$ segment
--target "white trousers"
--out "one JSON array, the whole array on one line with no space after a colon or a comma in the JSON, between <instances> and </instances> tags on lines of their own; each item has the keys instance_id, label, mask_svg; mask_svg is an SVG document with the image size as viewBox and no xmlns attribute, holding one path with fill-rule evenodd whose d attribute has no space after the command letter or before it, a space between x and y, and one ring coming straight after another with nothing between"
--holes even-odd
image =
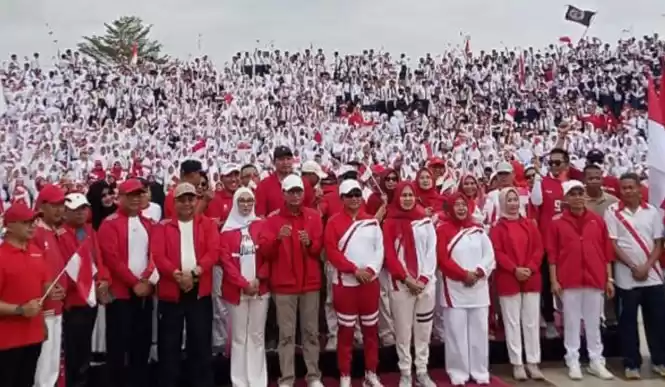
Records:
<instances>
[{"instance_id":1,"label":"white trousers","mask_svg":"<svg viewBox=\"0 0 665 387\"><path fill-rule=\"evenodd\" d=\"M489 346L488 327L489 307L477 307L475 308L445 308L444 312L445 336L445 354L446 370L453 385L463 385L472 378L479 384L488 384L490 379L489 368Z\"/></svg>"},{"instance_id":2,"label":"white trousers","mask_svg":"<svg viewBox=\"0 0 665 387\"><path fill-rule=\"evenodd\" d=\"M402 374L410 374L412 366L411 348L412 336L413 340L416 374L426 373L429 357L429 346L432 328L432 321L434 316L435 296L435 284L432 280L417 297L405 290L394 290L390 292L391 309L393 313L398 361L398 367Z\"/></svg>"},{"instance_id":3,"label":"white trousers","mask_svg":"<svg viewBox=\"0 0 665 387\"><path fill-rule=\"evenodd\" d=\"M581 343L581 324L584 320L584 327L589 358L591 362L599 362L604 363L603 352L603 346L600 328L600 318L603 305L603 291L596 289L582 288L584 289L570 289L564 290L562 295L563 311L564 337L564 346L566 350L565 360L568 367L575 366L579 366L579 351Z\"/></svg>"},{"instance_id":4,"label":"white trousers","mask_svg":"<svg viewBox=\"0 0 665 387\"><path fill-rule=\"evenodd\" d=\"M54 387L58 381L60 370L61 351L62 339L62 315L50 315L45 317L45 323L48 334L47 340L43 342L40 355L36 367L34 387Z\"/></svg>"},{"instance_id":5,"label":"white trousers","mask_svg":"<svg viewBox=\"0 0 665 387\"><path fill-rule=\"evenodd\" d=\"M443 280L441 274L441 272L437 270L436 273L435 307L435 311L433 323L433 336L439 339L443 339L444 337L444 302L444 297Z\"/></svg>"},{"instance_id":6,"label":"white trousers","mask_svg":"<svg viewBox=\"0 0 665 387\"><path fill-rule=\"evenodd\" d=\"M386 270L382 270L379 276L380 288L379 311L379 336L380 340L390 340L394 339L394 332L395 332L392 313L390 307L390 294L392 285L390 280L390 276Z\"/></svg>"},{"instance_id":7,"label":"white trousers","mask_svg":"<svg viewBox=\"0 0 665 387\"><path fill-rule=\"evenodd\" d=\"M264 332L265 328L270 297L268 294L255 298L242 299L239 305L230 305L230 313L232 330L231 335L231 381L233 387L266 387L268 382Z\"/></svg>"},{"instance_id":8,"label":"white trousers","mask_svg":"<svg viewBox=\"0 0 665 387\"><path fill-rule=\"evenodd\" d=\"M541 360L540 335L540 293L521 293L510 296L501 296L499 299L506 337L506 342L510 361L512 365L523 365L523 348L526 355L526 360L528 364L539 364ZM524 341L524 345L522 345L522 334Z\"/></svg>"},{"instance_id":9,"label":"white trousers","mask_svg":"<svg viewBox=\"0 0 665 387\"><path fill-rule=\"evenodd\" d=\"M215 266L213 269L213 286L212 293L213 317L212 346L217 348L224 347L227 343L229 328L228 322L229 314L226 304L221 297L221 287L223 276L223 269L219 266Z\"/></svg>"},{"instance_id":10,"label":"white trousers","mask_svg":"<svg viewBox=\"0 0 665 387\"><path fill-rule=\"evenodd\" d=\"M92 335L92 353L106 353L106 320L105 305L99 305L95 324Z\"/></svg>"}]
</instances>

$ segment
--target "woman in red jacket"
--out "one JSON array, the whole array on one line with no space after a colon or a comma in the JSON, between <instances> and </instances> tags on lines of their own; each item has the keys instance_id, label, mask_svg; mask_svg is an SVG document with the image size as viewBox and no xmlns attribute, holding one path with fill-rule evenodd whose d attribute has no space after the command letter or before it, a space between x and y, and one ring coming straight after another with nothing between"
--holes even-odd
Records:
<instances>
[{"instance_id":1,"label":"woman in red jacket","mask_svg":"<svg viewBox=\"0 0 665 387\"><path fill-rule=\"evenodd\" d=\"M442 211L443 211L444 196L439 193L436 188L433 172L427 168L421 168L416 175L415 195L416 194L418 203L424 208L430 216Z\"/></svg>"},{"instance_id":2,"label":"woman in red jacket","mask_svg":"<svg viewBox=\"0 0 665 387\"><path fill-rule=\"evenodd\" d=\"M417 385L425 387L436 386L428 374L429 347L435 303L435 273L437 268L436 247L436 233L432 221L417 203L414 184L410 182L403 182L397 185L393 199L389 206L383 226L383 235L385 259L385 265L391 277L390 305L394 320L397 351L399 360L398 364L401 374L400 384L412 384L411 370L413 366L411 352L412 340L414 348Z\"/></svg>"},{"instance_id":3,"label":"woman in red jacket","mask_svg":"<svg viewBox=\"0 0 665 387\"><path fill-rule=\"evenodd\" d=\"M579 361L579 355L581 328L581 321L584 321L584 328L590 361L589 372L602 379L610 379L614 376L607 370L603 356L603 346L600 329L601 313L604 304L603 295L604 290L611 299L614 293L611 264L614 257L614 250L603 218L586 209L584 184L575 180L570 180L562 183L562 190L567 208L562 213L555 216L551 222L546 242L552 288L552 293L560 297L563 303L565 360L569 370L569 378L580 381L583 377Z\"/></svg>"},{"instance_id":4,"label":"woman in red jacket","mask_svg":"<svg viewBox=\"0 0 665 387\"><path fill-rule=\"evenodd\" d=\"M241 187L234 192L231 211L222 228L221 241L221 262L224 274L222 282L222 297L231 307L231 381L234 386L264 386L268 385L264 334L269 302L268 285L270 265L258 251L258 235L263 222L255 215L254 208L255 198L251 188Z\"/></svg>"},{"instance_id":5,"label":"woman in red jacket","mask_svg":"<svg viewBox=\"0 0 665 387\"><path fill-rule=\"evenodd\" d=\"M212 302L211 298L212 280L212 266L219 261L219 235L215 222L201 214L194 214L198 199L196 189L192 184L184 182L179 184L174 191L174 218L166 219L152 228L150 248L160 276L160 281L157 290L159 314L158 331L159 387L174 387L178 384L181 360L181 353L183 338L183 326L187 325L186 344L186 353L191 366L188 378L194 386L213 387L213 375L209 365L212 360Z\"/></svg>"},{"instance_id":6,"label":"woman in red jacket","mask_svg":"<svg viewBox=\"0 0 665 387\"><path fill-rule=\"evenodd\" d=\"M373 216L377 214L382 207L383 209L392 200L395 187L400 180L400 177L397 171L391 168L387 168L381 175L379 181L380 190L374 192L368 197L365 209L368 214ZM381 197L385 194L387 197L387 202Z\"/></svg>"},{"instance_id":7,"label":"woman in red jacket","mask_svg":"<svg viewBox=\"0 0 665 387\"><path fill-rule=\"evenodd\" d=\"M539 269L544 251L539 231L532 220L520 216L520 198L516 188L510 187L501 190L499 194L500 211L497 223L492 227L490 235L494 248L497 266L493 279L497 289L505 330L509 359L514 368L513 375L516 380L526 380L529 376L536 380L543 380L543 375L538 366L541 358L540 343L540 302L541 274ZM527 362L526 370L523 363L522 331L524 335L524 350Z\"/></svg>"}]
</instances>

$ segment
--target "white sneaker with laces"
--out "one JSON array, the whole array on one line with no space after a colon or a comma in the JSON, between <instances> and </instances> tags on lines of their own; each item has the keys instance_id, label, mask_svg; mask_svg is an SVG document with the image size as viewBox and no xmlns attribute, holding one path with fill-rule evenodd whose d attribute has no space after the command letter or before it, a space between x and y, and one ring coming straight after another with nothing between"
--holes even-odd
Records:
<instances>
[{"instance_id":1,"label":"white sneaker with laces","mask_svg":"<svg viewBox=\"0 0 665 387\"><path fill-rule=\"evenodd\" d=\"M422 372L424 373L418 373L416 376L416 386L419 387L436 387L436 384L431 378L427 372Z\"/></svg>"},{"instance_id":2,"label":"white sneaker with laces","mask_svg":"<svg viewBox=\"0 0 665 387\"><path fill-rule=\"evenodd\" d=\"M340 377L340 387L351 387L351 377L349 376L344 376Z\"/></svg>"},{"instance_id":3,"label":"white sneaker with laces","mask_svg":"<svg viewBox=\"0 0 665 387\"><path fill-rule=\"evenodd\" d=\"M365 378L363 384L364 387L383 387L383 386L377 374L373 372L366 372L365 374Z\"/></svg>"},{"instance_id":4,"label":"white sneaker with laces","mask_svg":"<svg viewBox=\"0 0 665 387\"><path fill-rule=\"evenodd\" d=\"M337 337L335 336L330 336L327 341L325 347L325 351L336 351L337 349Z\"/></svg>"},{"instance_id":5,"label":"white sneaker with laces","mask_svg":"<svg viewBox=\"0 0 665 387\"><path fill-rule=\"evenodd\" d=\"M592 362L589 367L588 372L593 375L603 380L612 380L615 376L608 370L603 362Z\"/></svg>"},{"instance_id":6,"label":"white sneaker with laces","mask_svg":"<svg viewBox=\"0 0 665 387\"><path fill-rule=\"evenodd\" d=\"M574 366L569 366L569 368L568 375L571 380L579 381L583 379L583 376L580 365L572 365Z\"/></svg>"},{"instance_id":7,"label":"white sneaker with laces","mask_svg":"<svg viewBox=\"0 0 665 387\"><path fill-rule=\"evenodd\" d=\"M410 374L401 374L398 386L401 387L413 387L412 378Z\"/></svg>"}]
</instances>

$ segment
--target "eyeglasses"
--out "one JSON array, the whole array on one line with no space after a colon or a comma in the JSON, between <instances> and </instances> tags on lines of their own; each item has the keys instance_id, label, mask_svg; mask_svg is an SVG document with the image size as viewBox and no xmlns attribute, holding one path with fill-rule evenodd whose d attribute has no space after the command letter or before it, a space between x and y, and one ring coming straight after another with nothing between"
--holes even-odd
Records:
<instances>
[{"instance_id":1,"label":"eyeglasses","mask_svg":"<svg viewBox=\"0 0 665 387\"><path fill-rule=\"evenodd\" d=\"M362 197L362 193L360 192L351 192L347 194L342 195L344 196L343 197L351 199L352 198L360 198Z\"/></svg>"},{"instance_id":2,"label":"eyeglasses","mask_svg":"<svg viewBox=\"0 0 665 387\"><path fill-rule=\"evenodd\" d=\"M561 166L564 162L561 160L549 160L548 163L550 166L554 166L556 167Z\"/></svg>"},{"instance_id":3,"label":"eyeglasses","mask_svg":"<svg viewBox=\"0 0 665 387\"><path fill-rule=\"evenodd\" d=\"M248 199L243 199L241 198L237 200L238 204L246 205L250 205L254 203L255 201L255 200L250 198Z\"/></svg>"},{"instance_id":4,"label":"eyeglasses","mask_svg":"<svg viewBox=\"0 0 665 387\"><path fill-rule=\"evenodd\" d=\"M387 182L397 182L397 177L386 177L384 180Z\"/></svg>"}]
</instances>

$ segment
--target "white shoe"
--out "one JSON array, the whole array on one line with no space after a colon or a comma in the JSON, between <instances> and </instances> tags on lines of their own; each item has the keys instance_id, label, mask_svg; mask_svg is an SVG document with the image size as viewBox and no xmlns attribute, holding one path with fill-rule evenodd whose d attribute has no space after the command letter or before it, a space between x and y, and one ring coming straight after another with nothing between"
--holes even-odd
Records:
<instances>
[{"instance_id":1,"label":"white shoe","mask_svg":"<svg viewBox=\"0 0 665 387\"><path fill-rule=\"evenodd\" d=\"M383 387L383 386L376 373L372 372L366 372L365 374L365 378L363 384L364 387Z\"/></svg>"},{"instance_id":2,"label":"white shoe","mask_svg":"<svg viewBox=\"0 0 665 387\"><path fill-rule=\"evenodd\" d=\"M399 381L398 387L413 387L412 378L410 374L401 374Z\"/></svg>"},{"instance_id":3,"label":"white shoe","mask_svg":"<svg viewBox=\"0 0 665 387\"><path fill-rule=\"evenodd\" d=\"M419 387L436 387L436 384L431 378L427 372L422 372L424 373L418 373L416 376L416 386Z\"/></svg>"},{"instance_id":4,"label":"white shoe","mask_svg":"<svg viewBox=\"0 0 665 387\"><path fill-rule=\"evenodd\" d=\"M523 381L528 380L528 375L527 375L525 367L522 365L517 365L513 367L513 376L514 380L519 381Z\"/></svg>"},{"instance_id":5,"label":"white shoe","mask_svg":"<svg viewBox=\"0 0 665 387\"><path fill-rule=\"evenodd\" d=\"M588 369L589 373L603 380L612 380L615 376L609 371L608 371L604 364L601 362L596 361L591 363Z\"/></svg>"},{"instance_id":6,"label":"white shoe","mask_svg":"<svg viewBox=\"0 0 665 387\"><path fill-rule=\"evenodd\" d=\"M569 368L568 375L571 380L579 381L583 379L583 375L581 369L579 365L575 365L573 366L569 366Z\"/></svg>"},{"instance_id":7,"label":"white shoe","mask_svg":"<svg viewBox=\"0 0 665 387\"><path fill-rule=\"evenodd\" d=\"M545 335L547 339L555 339L560 337L560 336L559 332L554 324L555 323L547 323L546 326L546 330Z\"/></svg>"},{"instance_id":8,"label":"white shoe","mask_svg":"<svg viewBox=\"0 0 665 387\"><path fill-rule=\"evenodd\" d=\"M349 376L344 376L340 377L340 387L351 387L351 377Z\"/></svg>"},{"instance_id":9,"label":"white shoe","mask_svg":"<svg viewBox=\"0 0 665 387\"><path fill-rule=\"evenodd\" d=\"M384 347L388 347L395 346L396 344L395 337L391 335L388 335L381 339L381 346Z\"/></svg>"},{"instance_id":10,"label":"white shoe","mask_svg":"<svg viewBox=\"0 0 665 387\"><path fill-rule=\"evenodd\" d=\"M325 351L336 351L337 349L337 337L335 336L330 336L327 341L325 347Z\"/></svg>"}]
</instances>

